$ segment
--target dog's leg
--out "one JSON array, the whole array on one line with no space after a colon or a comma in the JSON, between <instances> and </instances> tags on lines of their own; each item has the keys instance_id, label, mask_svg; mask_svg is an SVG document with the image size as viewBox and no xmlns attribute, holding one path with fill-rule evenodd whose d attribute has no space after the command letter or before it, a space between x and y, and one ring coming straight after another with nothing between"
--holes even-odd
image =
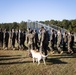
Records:
<instances>
[{"instance_id":1,"label":"dog's leg","mask_svg":"<svg viewBox=\"0 0 76 75\"><path fill-rule=\"evenodd\" d=\"M38 59L36 59L36 62L38 62Z\"/></svg>"},{"instance_id":2,"label":"dog's leg","mask_svg":"<svg viewBox=\"0 0 76 75\"><path fill-rule=\"evenodd\" d=\"M33 59L33 64L34 62L34 57Z\"/></svg>"},{"instance_id":3,"label":"dog's leg","mask_svg":"<svg viewBox=\"0 0 76 75\"><path fill-rule=\"evenodd\" d=\"M45 60L45 58L43 58L44 65L46 65Z\"/></svg>"},{"instance_id":4,"label":"dog's leg","mask_svg":"<svg viewBox=\"0 0 76 75\"><path fill-rule=\"evenodd\" d=\"M38 59L38 66L40 63L40 59Z\"/></svg>"}]
</instances>

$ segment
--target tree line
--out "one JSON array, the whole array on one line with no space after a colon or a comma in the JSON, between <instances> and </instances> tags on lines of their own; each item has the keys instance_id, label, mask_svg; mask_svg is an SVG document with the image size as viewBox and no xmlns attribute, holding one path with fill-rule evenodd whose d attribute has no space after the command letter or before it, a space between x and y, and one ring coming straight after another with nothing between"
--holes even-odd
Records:
<instances>
[{"instance_id":1,"label":"tree line","mask_svg":"<svg viewBox=\"0 0 76 75\"><path fill-rule=\"evenodd\" d=\"M76 19L72 20L67 20L65 19L61 21L56 20L52 20L40 21L40 22L48 25L48 23L51 27L51 24L58 26L62 28L64 28L70 31L75 32L76 32Z\"/></svg>"},{"instance_id":2,"label":"tree line","mask_svg":"<svg viewBox=\"0 0 76 75\"><path fill-rule=\"evenodd\" d=\"M0 23L0 28L9 30L13 29L17 29L26 30L27 28L27 22L23 21L19 23L15 22L11 23Z\"/></svg>"},{"instance_id":3,"label":"tree line","mask_svg":"<svg viewBox=\"0 0 76 75\"><path fill-rule=\"evenodd\" d=\"M72 20L67 20L65 19L61 21L55 20L50 20L42 21L38 21L40 22L47 25L49 24L50 26L52 24L58 26L62 28L64 28L70 31L76 32L76 19ZM13 28L15 29L19 29L26 30L27 28L27 22L23 21L19 23L15 22L11 23L0 23L0 28L4 29L8 29L9 30Z\"/></svg>"}]
</instances>

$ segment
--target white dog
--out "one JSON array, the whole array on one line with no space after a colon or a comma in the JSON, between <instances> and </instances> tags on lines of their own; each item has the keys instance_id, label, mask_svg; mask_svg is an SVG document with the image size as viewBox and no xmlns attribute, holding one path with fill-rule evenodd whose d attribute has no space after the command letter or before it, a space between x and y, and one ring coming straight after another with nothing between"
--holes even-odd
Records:
<instances>
[{"instance_id":1,"label":"white dog","mask_svg":"<svg viewBox=\"0 0 76 75\"><path fill-rule=\"evenodd\" d=\"M33 50L31 50L32 57L33 59L33 64L34 62L35 57L36 59L36 63L37 61L39 66L40 63L40 61L42 58L44 63L46 66L45 59L48 55L46 55L46 56L39 52L37 52Z\"/></svg>"}]
</instances>

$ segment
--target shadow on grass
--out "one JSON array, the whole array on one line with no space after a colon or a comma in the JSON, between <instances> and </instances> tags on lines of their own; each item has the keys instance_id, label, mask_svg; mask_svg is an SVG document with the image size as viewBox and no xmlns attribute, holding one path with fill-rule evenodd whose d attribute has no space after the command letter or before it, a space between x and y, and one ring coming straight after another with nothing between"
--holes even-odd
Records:
<instances>
[{"instance_id":1,"label":"shadow on grass","mask_svg":"<svg viewBox=\"0 0 76 75\"><path fill-rule=\"evenodd\" d=\"M24 58L28 58L26 57L20 57L23 55L0 55L0 61L12 60L13 60Z\"/></svg>"},{"instance_id":2,"label":"shadow on grass","mask_svg":"<svg viewBox=\"0 0 76 75\"><path fill-rule=\"evenodd\" d=\"M21 57L14 57L16 58L13 57L11 58L0 58L0 61L9 60L21 59L19 58Z\"/></svg>"},{"instance_id":3,"label":"shadow on grass","mask_svg":"<svg viewBox=\"0 0 76 75\"><path fill-rule=\"evenodd\" d=\"M72 54L67 54L69 55L52 55L52 57L56 57L63 58L76 58L76 54L70 55Z\"/></svg>"},{"instance_id":4,"label":"shadow on grass","mask_svg":"<svg viewBox=\"0 0 76 75\"><path fill-rule=\"evenodd\" d=\"M0 55L0 61L9 60L20 59L20 56L22 55Z\"/></svg>"},{"instance_id":5,"label":"shadow on grass","mask_svg":"<svg viewBox=\"0 0 76 75\"><path fill-rule=\"evenodd\" d=\"M5 56L0 56L0 61L2 61L2 62L0 62L0 65L15 65L15 64L25 64L25 63L32 63L32 60L29 60L29 61L24 58L28 58L29 59L28 57L20 57L21 55L5 55ZM46 63L48 63L47 65L51 65L51 64L68 64L67 62L61 61L60 58L74 58L74 56L71 55L53 55L53 57L55 57L55 58L49 58L46 60ZM22 61L22 58L23 60L25 59L25 61ZM17 59L20 59L19 61ZM6 60L8 60L7 63ZM13 60L16 60L16 61L13 61ZM43 63L43 61L41 61ZM9 62L10 59L10 62ZM16 57L16 56L18 56ZM11 61L12 60L12 61Z\"/></svg>"},{"instance_id":6,"label":"shadow on grass","mask_svg":"<svg viewBox=\"0 0 76 75\"><path fill-rule=\"evenodd\" d=\"M11 65L20 64L31 63L33 62L31 61L25 61L19 62L21 61L17 61L15 62L10 62L4 63L0 63L0 65Z\"/></svg>"},{"instance_id":7,"label":"shadow on grass","mask_svg":"<svg viewBox=\"0 0 76 75\"><path fill-rule=\"evenodd\" d=\"M56 64L67 64L67 62L64 62L60 60L57 58L48 58L46 61L47 65ZM32 60L30 61L19 61L7 62L0 62L0 65L13 65L20 64L33 63ZM43 61L40 62L43 63ZM35 61L35 63L36 63L36 62Z\"/></svg>"},{"instance_id":8,"label":"shadow on grass","mask_svg":"<svg viewBox=\"0 0 76 75\"><path fill-rule=\"evenodd\" d=\"M0 55L0 57L8 57L19 56L23 56L21 55Z\"/></svg>"},{"instance_id":9,"label":"shadow on grass","mask_svg":"<svg viewBox=\"0 0 76 75\"><path fill-rule=\"evenodd\" d=\"M0 61L2 61L3 62L8 60L9 61L13 60L22 59L23 58L24 59L29 57L19 57L22 55L14 55L16 56L12 55L14 56L0 56Z\"/></svg>"},{"instance_id":10,"label":"shadow on grass","mask_svg":"<svg viewBox=\"0 0 76 75\"><path fill-rule=\"evenodd\" d=\"M57 58L49 58L48 57L47 62L49 62L53 64L67 64L67 62L62 61Z\"/></svg>"},{"instance_id":11,"label":"shadow on grass","mask_svg":"<svg viewBox=\"0 0 76 75\"><path fill-rule=\"evenodd\" d=\"M25 64L25 63L32 63L32 61L22 61L22 59L28 58L28 57L21 57L22 55L0 55L0 65L14 65L14 64ZM19 59L18 61L17 59ZM7 60L8 60L8 61ZM15 60L15 61L14 61ZM7 62L6 61L7 61Z\"/></svg>"}]
</instances>

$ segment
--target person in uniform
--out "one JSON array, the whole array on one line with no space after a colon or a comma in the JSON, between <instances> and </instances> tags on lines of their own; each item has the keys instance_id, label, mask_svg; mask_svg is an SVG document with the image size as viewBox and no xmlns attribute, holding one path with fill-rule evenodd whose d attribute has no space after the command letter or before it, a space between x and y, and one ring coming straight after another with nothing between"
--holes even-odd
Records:
<instances>
[{"instance_id":1,"label":"person in uniform","mask_svg":"<svg viewBox=\"0 0 76 75\"><path fill-rule=\"evenodd\" d=\"M48 31L45 31L44 35L43 46L45 55L47 55L48 46L49 42L49 35Z\"/></svg>"},{"instance_id":2,"label":"person in uniform","mask_svg":"<svg viewBox=\"0 0 76 75\"><path fill-rule=\"evenodd\" d=\"M0 46L2 50L3 46L4 34L1 28L0 31Z\"/></svg>"},{"instance_id":3,"label":"person in uniform","mask_svg":"<svg viewBox=\"0 0 76 75\"><path fill-rule=\"evenodd\" d=\"M41 27L40 34L40 52L42 53L44 49L44 35L45 31L44 27Z\"/></svg>"},{"instance_id":4,"label":"person in uniform","mask_svg":"<svg viewBox=\"0 0 76 75\"><path fill-rule=\"evenodd\" d=\"M21 29L20 36L20 46L22 50L23 48L23 44L24 46L23 42L24 44L24 35L22 30Z\"/></svg>"},{"instance_id":5,"label":"person in uniform","mask_svg":"<svg viewBox=\"0 0 76 75\"><path fill-rule=\"evenodd\" d=\"M50 37L49 44L49 48L51 51L51 53L54 53L54 50L52 48L52 29L50 29Z\"/></svg>"},{"instance_id":6,"label":"person in uniform","mask_svg":"<svg viewBox=\"0 0 76 75\"><path fill-rule=\"evenodd\" d=\"M12 37L13 35L12 28L9 33L10 44L9 42L10 46L10 49L12 49Z\"/></svg>"},{"instance_id":7,"label":"person in uniform","mask_svg":"<svg viewBox=\"0 0 76 75\"><path fill-rule=\"evenodd\" d=\"M39 50L38 43L38 34L36 30L34 28L33 33L33 37L34 35L33 42L33 49L36 50L36 49Z\"/></svg>"},{"instance_id":8,"label":"person in uniform","mask_svg":"<svg viewBox=\"0 0 76 75\"><path fill-rule=\"evenodd\" d=\"M58 34L57 39L57 48L59 53L62 54L63 52L61 49L61 43L62 35L60 30L56 33Z\"/></svg>"},{"instance_id":9,"label":"person in uniform","mask_svg":"<svg viewBox=\"0 0 76 75\"><path fill-rule=\"evenodd\" d=\"M13 49L14 51L15 47L16 35L14 28L12 32L13 33L12 38L12 43Z\"/></svg>"},{"instance_id":10,"label":"person in uniform","mask_svg":"<svg viewBox=\"0 0 76 75\"><path fill-rule=\"evenodd\" d=\"M26 36L26 40L28 47L28 53L30 56L30 50L33 49L33 41L34 35L33 34L33 30L31 30L30 32L29 30L29 34L28 32ZM27 41L28 41L28 42L27 43Z\"/></svg>"},{"instance_id":11,"label":"person in uniform","mask_svg":"<svg viewBox=\"0 0 76 75\"><path fill-rule=\"evenodd\" d=\"M52 41L51 39L52 44L52 48L54 52L55 47L54 49L55 41L55 32L56 31L52 30L52 36L51 34L52 37Z\"/></svg>"},{"instance_id":12,"label":"person in uniform","mask_svg":"<svg viewBox=\"0 0 76 75\"><path fill-rule=\"evenodd\" d=\"M66 51L68 49L66 48L67 42L67 36L68 36L66 31L63 35L63 51Z\"/></svg>"},{"instance_id":13,"label":"person in uniform","mask_svg":"<svg viewBox=\"0 0 76 75\"><path fill-rule=\"evenodd\" d=\"M20 35L21 31L22 30L18 29L17 36L17 41L18 45L18 49L19 51L21 47L20 46Z\"/></svg>"},{"instance_id":14,"label":"person in uniform","mask_svg":"<svg viewBox=\"0 0 76 75\"><path fill-rule=\"evenodd\" d=\"M57 31L55 31L55 43L57 46Z\"/></svg>"},{"instance_id":15,"label":"person in uniform","mask_svg":"<svg viewBox=\"0 0 76 75\"><path fill-rule=\"evenodd\" d=\"M8 45L9 39L9 33L7 29L6 28L5 37L5 49L8 49Z\"/></svg>"},{"instance_id":16,"label":"person in uniform","mask_svg":"<svg viewBox=\"0 0 76 75\"><path fill-rule=\"evenodd\" d=\"M26 36L26 32L24 30L23 32L23 40L22 44L24 49L28 49L27 48L25 45Z\"/></svg>"},{"instance_id":17,"label":"person in uniform","mask_svg":"<svg viewBox=\"0 0 76 75\"><path fill-rule=\"evenodd\" d=\"M70 48L72 49L73 53L75 52L73 47L74 45L74 34L75 33L71 32L71 39Z\"/></svg>"},{"instance_id":18,"label":"person in uniform","mask_svg":"<svg viewBox=\"0 0 76 75\"><path fill-rule=\"evenodd\" d=\"M73 45L72 40L72 36L71 32L68 32L68 53L73 53L73 46L72 48Z\"/></svg>"}]
</instances>

